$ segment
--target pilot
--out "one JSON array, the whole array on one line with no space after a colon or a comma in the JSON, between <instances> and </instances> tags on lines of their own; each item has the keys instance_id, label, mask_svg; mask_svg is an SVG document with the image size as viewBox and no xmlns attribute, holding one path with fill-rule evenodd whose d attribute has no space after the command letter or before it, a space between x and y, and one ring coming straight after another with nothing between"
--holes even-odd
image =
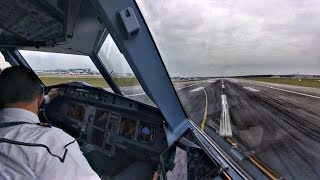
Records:
<instances>
[{"instance_id":1,"label":"pilot","mask_svg":"<svg viewBox=\"0 0 320 180\"><path fill-rule=\"evenodd\" d=\"M38 110L44 98L43 92L39 78L35 75L33 71L24 67L15 66L3 70L0 76L0 169L0 179L8 180L14 179L18 180L23 179L54 179L65 180L81 179L85 180L96 179L100 179L98 175L94 172L83 155L75 139L62 130L58 128L40 123L38 116ZM53 90L46 96L47 101L57 96L58 93Z\"/></svg>"}]
</instances>

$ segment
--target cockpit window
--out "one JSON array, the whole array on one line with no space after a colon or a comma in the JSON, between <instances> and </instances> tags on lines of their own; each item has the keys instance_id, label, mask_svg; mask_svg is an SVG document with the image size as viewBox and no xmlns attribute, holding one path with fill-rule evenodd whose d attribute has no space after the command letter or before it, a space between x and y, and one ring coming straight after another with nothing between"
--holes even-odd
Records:
<instances>
[{"instance_id":1,"label":"cockpit window","mask_svg":"<svg viewBox=\"0 0 320 180\"><path fill-rule=\"evenodd\" d=\"M110 35L108 35L98 53L98 55L105 66L111 75L114 81L119 87L124 94L129 98L145 103L150 105L155 106L154 104L146 94L139 83L133 72L122 53L119 50L117 46Z\"/></svg>"},{"instance_id":2,"label":"cockpit window","mask_svg":"<svg viewBox=\"0 0 320 180\"><path fill-rule=\"evenodd\" d=\"M285 179L315 179L319 179L320 158L318 149L320 148L320 38L320 0L267 0L263 1L247 0L236 1L222 0L164 0L160 1L144 0L137 0L138 5L152 35L173 83L182 104L189 117L209 136L217 135L226 140L229 145L236 146L242 151L251 154L250 162L257 164L256 158L271 169L278 173Z\"/></svg>"},{"instance_id":3,"label":"cockpit window","mask_svg":"<svg viewBox=\"0 0 320 180\"><path fill-rule=\"evenodd\" d=\"M95 87L100 87L112 92L111 88L109 86L105 80L101 75L93 63L91 59L87 56L76 55L53 53L44 52L30 51L21 50L19 51L30 66L40 78L44 84L49 86L63 83L74 82L83 82Z\"/></svg>"}]
</instances>

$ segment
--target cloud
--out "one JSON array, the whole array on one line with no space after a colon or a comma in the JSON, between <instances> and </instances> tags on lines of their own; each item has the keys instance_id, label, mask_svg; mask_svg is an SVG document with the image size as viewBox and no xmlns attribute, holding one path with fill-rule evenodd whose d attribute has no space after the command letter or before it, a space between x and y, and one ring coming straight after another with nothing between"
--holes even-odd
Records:
<instances>
[{"instance_id":1,"label":"cloud","mask_svg":"<svg viewBox=\"0 0 320 180\"><path fill-rule=\"evenodd\" d=\"M292 73L311 74L320 74L320 0L270 0L264 1L248 0L142 0L136 0L145 18L155 40L164 62L171 76L209 76L232 75L263 74L288 74ZM95 68L89 57L83 56L38 52L20 51L33 69L82 68ZM117 73L131 73L132 71L110 37L110 43L104 43L102 50L99 54L102 59L109 59L105 63L110 71Z\"/></svg>"},{"instance_id":2,"label":"cloud","mask_svg":"<svg viewBox=\"0 0 320 180\"><path fill-rule=\"evenodd\" d=\"M153 35L161 54L171 76L203 76L259 74L284 74L291 73L320 74L320 36L320 0L269 0L264 2L253 0L240 1L232 0L177 0L173 1L169 0L154 1L150 0L138 0L139 6Z\"/></svg>"}]
</instances>

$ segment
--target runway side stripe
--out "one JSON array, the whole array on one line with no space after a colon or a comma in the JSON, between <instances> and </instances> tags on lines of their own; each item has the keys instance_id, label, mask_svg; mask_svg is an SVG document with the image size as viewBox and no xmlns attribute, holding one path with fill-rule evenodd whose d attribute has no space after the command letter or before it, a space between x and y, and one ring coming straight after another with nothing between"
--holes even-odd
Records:
<instances>
[{"instance_id":1,"label":"runway side stripe","mask_svg":"<svg viewBox=\"0 0 320 180\"><path fill-rule=\"evenodd\" d=\"M198 87L194 89L188 92L195 92L199 91L203 89L203 87Z\"/></svg>"},{"instance_id":2,"label":"runway side stripe","mask_svg":"<svg viewBox=\"0 0 320 180\"><path fill-rule=\"evenodd\" d=\"M134 94L126 95L126 97L130 97L137 96L144 95L147 93L136 93L138 94ZM194 86L200 83L196 83L191 85L190 85L177 89L179 90L189 87Z\"/></svg>"},{"instance_id":3,"label":"runway side stripe","mask_svg":"<svg viewBox=\"0 0 320 180\"><path fill-rule=\"evenodd\" d=\"M314 98L320 99L320 97L318 96L311 95L297 92L292 91L279 88L272 87L270 86L266 86L258 84L252 82L252 84L260 86L269 88L277 90L291 93L300 95Z\"/></svg>"},{"instance_id":4,"label":"runway side stripe","mask_svg":"<svg viewBox=\"0 0 320 180\"><path fill-rule=\"evenodd\" d=\"M200 84L198 83L194 83L196 84L192 84L184 87L178 88L178 90L181 90L188 87L194 86Z\"/></svg>"},{"instance_id":5,"label":"runway side stripe","mask_svg":"<svg viewBox=\"0 0 320 180\"><path fill-rule=\"evenodd\" d=\"M251 87L243 87L246 89L253 92L258 92L260 91Z\"/></svg>"}]
</instances>

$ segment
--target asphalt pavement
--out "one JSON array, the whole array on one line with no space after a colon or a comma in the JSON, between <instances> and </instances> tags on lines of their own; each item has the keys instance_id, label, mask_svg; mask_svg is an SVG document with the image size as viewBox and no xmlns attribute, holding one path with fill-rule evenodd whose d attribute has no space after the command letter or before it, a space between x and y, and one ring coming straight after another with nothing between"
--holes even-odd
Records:
<instances>
[{"instance_id":1,"label":"asphalt pavement","mask_svg":"<svg viewBox=\"0 0 320 180\"><path fill-rule=\"evenodd\" d=\"M204 126L212 128L218 133L221 131L221 124L231 125L231 136L239 145L244 150L258 158L286 179L320 179L320 90L318 89L252 81L229 79L213 79L204 81L178 82L174 83L175 88L187 114L199 127ZM141 92L131 94L130 98L143 101L147 96ZM230 133L222 133L221 136L230 136ZM203 117L206 112L206 118Z\"/></svg>"}]
</instances>

